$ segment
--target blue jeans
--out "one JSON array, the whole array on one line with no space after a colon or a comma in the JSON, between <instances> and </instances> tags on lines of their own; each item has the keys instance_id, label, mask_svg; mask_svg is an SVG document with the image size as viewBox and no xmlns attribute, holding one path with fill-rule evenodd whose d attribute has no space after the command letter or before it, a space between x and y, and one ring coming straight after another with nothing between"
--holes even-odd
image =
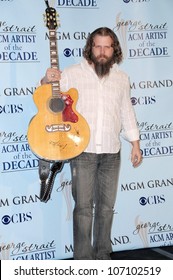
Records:
<instances>
[{"instance_id":1,"label":"blue jeans","mask_svg":"<svg viewBox=\"0 0 173 280\"><path fill-rule=\"evenodd\" d=\"M111 232L113 216L113 209L116 197L119 173L120 165L120 152L116 154L105 154L83 153L77 157L71 160L72 182L72 193L75 203L73 214L73 227L74 249L74 259L110 259L111 245Z\"/></svg>"}]
</instances>

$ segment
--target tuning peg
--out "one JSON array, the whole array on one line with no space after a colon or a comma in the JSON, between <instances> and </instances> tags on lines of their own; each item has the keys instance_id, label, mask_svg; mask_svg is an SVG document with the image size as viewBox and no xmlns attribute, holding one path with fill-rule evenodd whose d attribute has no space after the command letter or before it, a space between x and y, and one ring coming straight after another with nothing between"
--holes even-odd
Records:
<instances>
[{"instance_id":1,"label":"tuning peg","mask_svg":"<svg viewBox=\"0 0 173 280\"><path fill-rule=\"evenodd\" d=\"M57 24L58 25L56 26L61 27L60 21L58 19Z\"/></svg>"},{"instance_id":2,"label":"tuning peg","mask_svg":"<svg viewBox=\"0 0 173 280\"><path fill-rule=\"evenodd\" d=\"M43 21L46 23L47 18L45 14L43 14Z\"/></svg>"}]
</instances>

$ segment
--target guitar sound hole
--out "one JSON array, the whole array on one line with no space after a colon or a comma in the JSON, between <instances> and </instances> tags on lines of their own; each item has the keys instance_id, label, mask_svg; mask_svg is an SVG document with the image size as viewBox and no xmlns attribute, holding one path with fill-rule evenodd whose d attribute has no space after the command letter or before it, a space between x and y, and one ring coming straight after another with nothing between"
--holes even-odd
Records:
<instances>
[{"instance_id":1,"label":"guitar sound hole","mask_svg":"<svg viewBox=\"0 0 173 280\"><path fill-rule=\"evenodd\" d=\"M62 112L64 110L65 106L65 105L64 101L60 98L52 98L49 103L49 106L51 110L55 113Z\"/></svg>"}]
</instances>

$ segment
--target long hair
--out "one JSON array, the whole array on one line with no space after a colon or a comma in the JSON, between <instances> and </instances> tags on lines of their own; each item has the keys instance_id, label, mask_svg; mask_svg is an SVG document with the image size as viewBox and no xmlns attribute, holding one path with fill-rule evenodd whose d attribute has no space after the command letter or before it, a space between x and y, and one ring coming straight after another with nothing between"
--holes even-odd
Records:
<instances>
[{"instance_id":1,"label":"long hair","mask_svg":"<svg viewBox=\"0 0 173 280\"><path fill-rule=\"evenodd\" d=\"M122 50L118 39L115 33L110 29L106 27L101 27L97 29L90 34L87 39L86 44L83 50L83 56L88 62L90 65L92 62L92 49L94 41L94 39L96 35L105 36L110 36L112 40L113 41L112 46L114 50L112 61L113 63L117 63L118 64L122 61L123 57Z\"/></svg>"}]
</instances>

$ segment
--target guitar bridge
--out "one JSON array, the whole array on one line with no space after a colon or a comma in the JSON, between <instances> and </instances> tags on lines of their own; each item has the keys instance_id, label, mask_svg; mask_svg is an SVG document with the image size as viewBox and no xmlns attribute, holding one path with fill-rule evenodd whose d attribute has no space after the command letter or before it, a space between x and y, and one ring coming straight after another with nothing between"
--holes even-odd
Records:
<instances>
[{"instance_id":1,"label":"guitar bridge","mask_svg":"<svg viewBox=\"0 0 173 280\"><path fill-rule=\"evenodd\" d=\"M68 124L53 124L51 125L47 125L45 128L47 132L52 132L50 133L59 131L62 132L67 132L71 130L71 126Z\"/></svg>"}]
</instances>

